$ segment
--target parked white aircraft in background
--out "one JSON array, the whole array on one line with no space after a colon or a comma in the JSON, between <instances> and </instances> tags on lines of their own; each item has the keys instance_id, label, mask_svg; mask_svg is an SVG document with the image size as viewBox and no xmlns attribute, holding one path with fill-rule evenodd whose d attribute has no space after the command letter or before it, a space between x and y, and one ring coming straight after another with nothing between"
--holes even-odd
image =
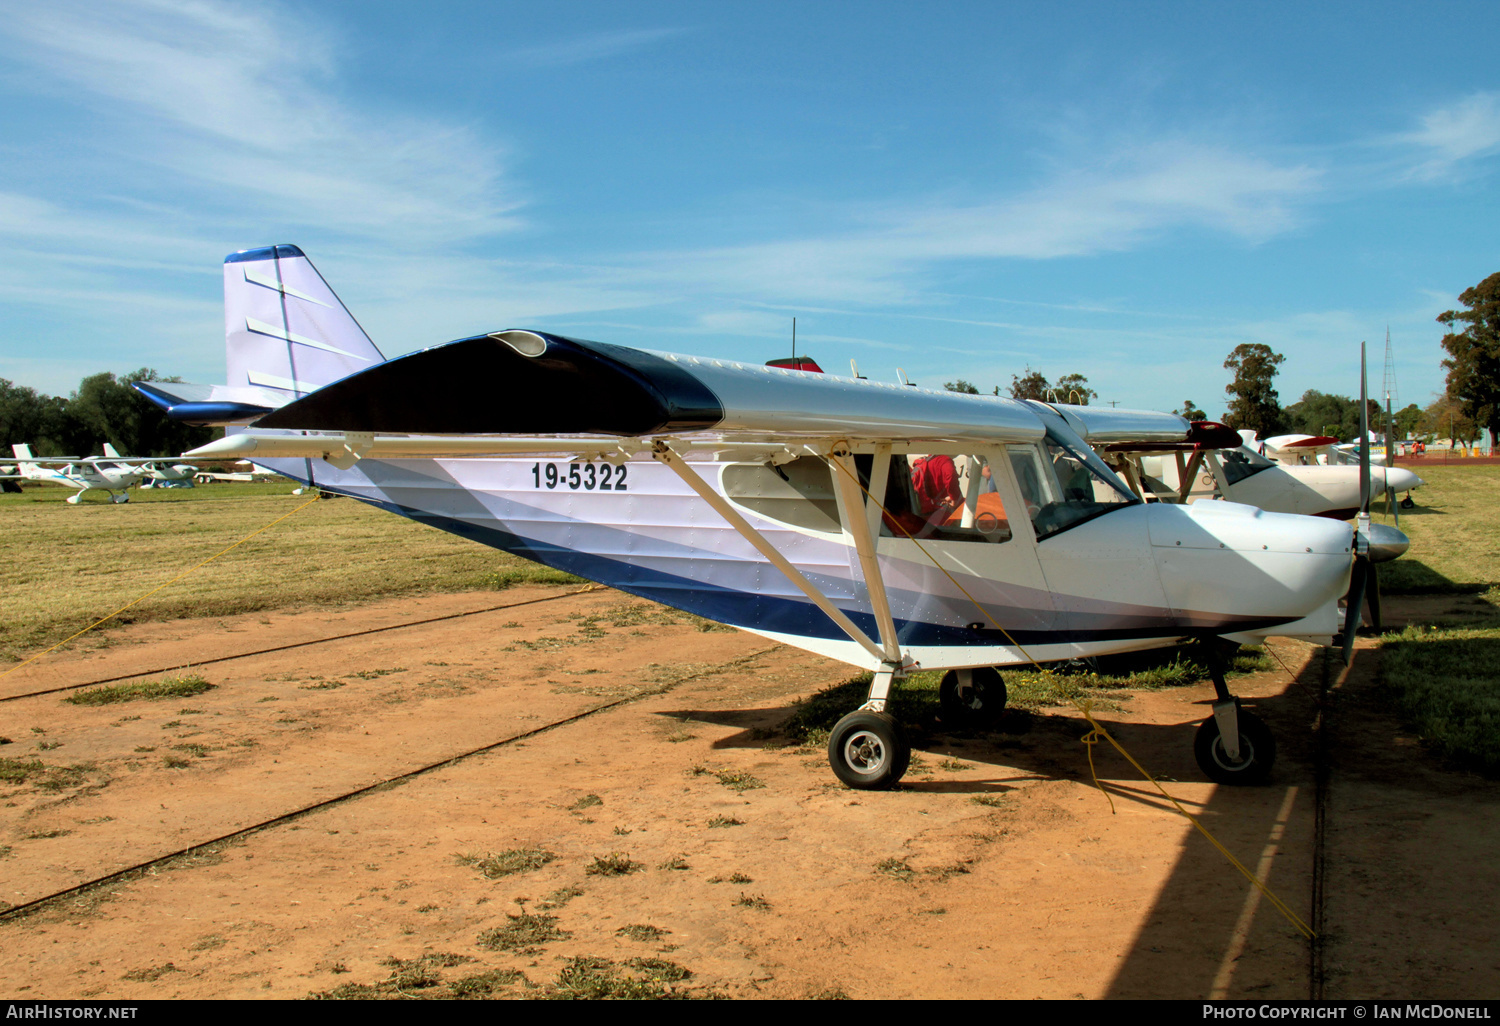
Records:
<instances>
[{"instance_id":1,"label":"parked white aircraft in background","mask_svg":"<svg viewBox=\"0 0 1500 1026\"><path fill-rule=\"evenodd\" d=\"M1160 647L1187 638L1248 642L1274 635L1329 641L1341 628L1339 601L1357 574L1362 595L1369 563L1404 552L1407 539L1390 527L1266 513L1240 503L1145 504L1089 448L1126 438L1182 443L1190 425L1175 415L1018 402L623 347L528 330L500 330L386 360L298 248L277 246L230 255L224 267L229 385L136 384L179 422L226 424L227 436L190 454L201 459L246 457L301 481L582 576L873 671L868 700L831 731L828 754L836 776L855 788L888 788L904 775L911 752L902 726L885 710L894 684L916 669L948 670L939 690L946 723L982 722L1004 707L1005 687L996 667ZM1217 698L1193 745L1203 772L1220 782L1260 782L1269 774L1276 746L1270 731L1227 691L1221 657L1211 656ZM948 492L932 505L913 479L920 453L967 464L963 489L947 465Z\"/></svg>"},{"instance_id":2,"label":"parked white aircraft in background","mask_svg":"<svg viewBox=\"0 0 1500 1026\"><path fill-rule=\"evenodd\" d=\"M121 456L111 443L105 442L103 448L106 459L114 462L116 466L138 466L145 476L141 483L141 487L192 487L197 468L189 464L176 463L154 458L134 458Z\"/></svg>"},{"instance_id":3,"label":"parked white aircraft in background","mask_svg":"<svg viewBox=\"0 0 1500 1026\"><path fill-rule=\"evenodd\" d=\"M1346 520L1355 516L1361 508L1361 483L1359 465L1310 463L1298 464L1274 461L1248 445L1218 449L1189 444L1156 449L1144 444L1111 447L1133 466L1125 475L1139 495L1148 500L1187 502L1205 498L1219 498L1252 505L1270 512L1290 513ZM1408 492L1424 484L1420 477L1406 468L1371 466L1371 494ZM1230 430L1219 426L1226 440Z\"/></svg>"},{"instance_id":4,"label":"parked white aircraft in background","mask_svg":"<svg viewBox=\"0 0 1500 1026\"><path fill-rule=\"evenodd\" d=\"M33 456L28 445L16 444L12 446L17 461L17 472L23 479L54 483L77 489L77 494L67 497L66 502L77 505L87 491L98 490L107 492L112 503L129 502L128 489L142 480L146 473L142 469L113 459L97 457L81 458L64 457L38 458Z\"/></svg>"}]
</instances>

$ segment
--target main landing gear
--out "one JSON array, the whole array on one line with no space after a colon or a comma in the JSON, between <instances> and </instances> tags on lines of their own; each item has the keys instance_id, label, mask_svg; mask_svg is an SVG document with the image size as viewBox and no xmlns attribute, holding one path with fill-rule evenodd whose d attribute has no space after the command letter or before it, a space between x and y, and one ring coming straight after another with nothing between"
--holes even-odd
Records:
<instances>
[{"instance_id":1,"label":"main landing gear","mask_svg":"<svg viewBox=\"0 0 1500 1026\"><path fill-rule=\"evenodd\" d=\"M897 784L910 765L911 746L901 725L886 710L890 687L901 669L886 663L874 676L867 701L860 709L841 718L831 732L828 745L829 762L836 776L851 788L867 790L885 790ZM991 667L949 671L940 682L939 697L943 724L951 729L985 729L995 724L1004 708L1008 694L1000 673Z\"/></svg>"},{"instance_id":2,"label":"main landing gear","mask_svg":"<svg viewBox=\"0 0 1500 1026\"><path fill-rule=\"evenodd\" d=\"M991 666L970 669L952 670L943 675L939 690L940 712L944 726L954 729L984 730L995 725L1004 709L1007 699L1007 689L999 672Z\"/></svg>"}]
</instances>

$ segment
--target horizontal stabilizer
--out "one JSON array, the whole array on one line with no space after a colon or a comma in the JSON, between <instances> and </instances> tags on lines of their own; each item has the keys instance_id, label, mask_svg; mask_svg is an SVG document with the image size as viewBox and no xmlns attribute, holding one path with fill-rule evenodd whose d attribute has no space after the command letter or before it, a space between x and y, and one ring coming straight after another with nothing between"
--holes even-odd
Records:
<instances>
[{"instance_id":1,"label":"horizontal stabilizer","mask_svg":"<svg viewBox=\"0 0 1500 1026\"><path fill-rule=\"evenodd\" d=\"M270 412L289 400L285 394L252 387L235 388L221 385L205 385L188 383L134 382L133 387L165 412L170 420L195 425L225 425L249 422Z\"/></svg>"}]
</instances>

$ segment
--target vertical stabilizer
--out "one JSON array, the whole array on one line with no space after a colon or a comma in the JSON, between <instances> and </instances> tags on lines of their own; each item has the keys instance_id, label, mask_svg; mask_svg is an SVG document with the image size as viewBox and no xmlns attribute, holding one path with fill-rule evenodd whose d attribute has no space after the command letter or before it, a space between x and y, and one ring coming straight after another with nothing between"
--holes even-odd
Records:
<instances>
[{"instance_id":1,"label":"vertical stabilizer","mask_svg":"<svg viewBox=\"0 0 1500 1026\"><path fill-rule=\"evenodd\" d=\"M113 459L119 459L124 457L115 449L111 443L105 442L103 445L103 452L106 457Z\"/></svg>"},{"instance_id":2,"label":"vertical stabilizer","mask_svg":"<svg viewBox=\"0 0 1500 1026\"><path fill-rule=\"evenodd\" d=\"M230 386L256 386L285 394L290 400L385 360L383 356L302 251L293 245L279 245L229 255L224 266L227 362Z\"/></svg>"},{"instance_id":3,"label":"vertical stabilizer","mask_svg":"<svg viewBox=\"0 0 1500 1026\"><path fill-rule=\"evenodd\" d=\"M21 459L29 460L34 457L28 444L13 444L12 447L14 456Z\"/></svg>"}]
</instances>

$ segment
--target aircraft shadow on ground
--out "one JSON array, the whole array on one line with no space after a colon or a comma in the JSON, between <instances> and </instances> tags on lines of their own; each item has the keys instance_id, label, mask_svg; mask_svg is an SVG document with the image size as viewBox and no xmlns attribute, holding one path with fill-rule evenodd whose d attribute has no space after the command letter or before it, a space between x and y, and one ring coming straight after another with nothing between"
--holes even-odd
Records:
<instances>
[{"instance_id":1,"label":"aircraft shadow on ground","mask_svg":"<svg viewBox=\"0 0 1500 1026\"><path fill-rule=\"evenodd\" d=\"M1456 582L1421 561L1407 556L1379 567L1382 595L1470 595L1483 593L1493 586L1493 582Z\"/></svg>"},{"instance_id":2,"label":"aircraft shadow on ground","mask_svg":"<svg viewBox=\"0 0 1500 1026\"><path fill-rule=\"evenodd\" d=\"M1306 942L1268 900L1251 906L1254 888L1209 841L1183 821L1167 800L1105 742L1093 750L1102 785L1114 799L1158 808L1163 830L1186 830L1176 862L1104 996L1200 999L1209 996L1217 983L1232 997L1305 997L1309 956ZM1243 707L1261 717L1277 736L1278 756L1271 783L1260 787L1215 787L1205 804L1176 799L1253 872L1269 857L1269 885L1303 920L1310 921L1310 879L1315 772L1313 724L1327 656L1319 655L1277 696L1243 700ZM907 775L902 790L941 793L1000 793L1031 779L1069 779L1093 785L1088 752L1081 740L1092 728L1074 709L1054 708L1032 716L1023 733L970 734L912 730L913 745L925 758L931 777ZM1204 781L1192 751L1197 726L1211 714L1207 696L1199 704L1201 712L1176 725L1130 723L1096 709L1094 719L1172 793L1174 781ZM763 748L772 729L795 710L789 706L728 711L680 710L662 715L744 728L715 744L716 748ZM944 757L999 771L982 779L949 780L935 762ZM1286 972L1294 973L1298 982L1288 990ZM1283 837L1274 853L1270 839ZM1237 961L1248 950L1258 957Z\"/></svg>"}]
</instances>

